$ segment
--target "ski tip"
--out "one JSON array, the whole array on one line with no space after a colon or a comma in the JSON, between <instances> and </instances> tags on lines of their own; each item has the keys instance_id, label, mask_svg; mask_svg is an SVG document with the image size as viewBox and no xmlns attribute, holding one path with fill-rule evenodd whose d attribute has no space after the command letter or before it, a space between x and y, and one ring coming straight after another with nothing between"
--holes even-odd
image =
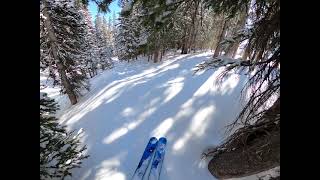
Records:
<instances>
[{"instance_id":1,"label":"ski tip","mask_svg":"<svg viewBox=\"0 0 320 180\"><path fill-rule=\"evenodd\" d=\"M154 143L155 143L159 140L155 137L151 137L149 141L149 142Z\"/></svg>"},{"instance_id":2,"label":"ski tip","mask_svg":"<svg viewBox=\"0 0 320 180\"><path fill-rule=\"evenodd\" d=\"M167 143L167 139L165 137L161 137L159 140L159 142L161 142L165 144Z\"/></svg>"}]
</instances>

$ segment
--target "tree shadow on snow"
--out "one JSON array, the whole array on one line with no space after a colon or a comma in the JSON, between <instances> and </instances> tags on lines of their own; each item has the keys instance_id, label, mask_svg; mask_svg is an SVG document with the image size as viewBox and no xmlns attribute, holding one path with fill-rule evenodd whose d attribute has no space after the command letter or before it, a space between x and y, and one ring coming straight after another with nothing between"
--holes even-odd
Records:
<instances>
[{"instance_id":1,"label":"tree shadow on snow","mask_svg":"<svg viewBox=\"0 0 320 180\"><path fill-rule=\"evenodd\" d=\"M83 141L87 146L90 157L83 162L82 168L73 170L74 174L73 179L98 179L104 177L111 179L130 179L140 159L148 139L152 136L165 136L168 140L167 150L161 176L165 179L204 178L204 174L198 173L201 152L209 145L217 145L223 137L224 126L233 120L240 109L239 94L244 82L243 76L219 89L214 87L213 82L217 73L213 71L208 71L200 75L193 75L192 69L197 64L211 57L211 54L185 55L182 60L178 59L169 62L165 61L155 67L146 67L140 72L134 75L133 71L127 74L123 74L122 79L111 82L106 86L71 111L64 122L71 129L84 129ZM170 173L174 171L184 173Z\"/></svg>"}]
</instances>

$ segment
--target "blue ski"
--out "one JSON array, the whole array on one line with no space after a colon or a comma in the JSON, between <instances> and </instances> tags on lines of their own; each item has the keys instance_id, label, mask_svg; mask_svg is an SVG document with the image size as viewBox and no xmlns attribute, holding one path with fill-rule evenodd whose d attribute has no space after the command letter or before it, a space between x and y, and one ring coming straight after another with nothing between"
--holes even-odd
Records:
<instances>
[{"instance_id":1,"label":"blue ski","mask_svg":"<svg viewBox=\"0 0 320 180\"><path fill-rule=\"evenodd\" d=\"M153 160L151 166L151 168L148 179L151 180L159 180L162 166L165 154L165 148L167 143L167 139L163 137L159 139L157 147L155 151L154 159Z\"/></svg>"},{"instance_id":2,"label":"blue ski","mask_svg":"<svg viewBox=\"0 0 320 180\"><path fill-rule=\"evenodd\" d=\"M132 180L142 180L144 175L145 174L148 167L152 158L153 154L154 151L157 146L157 138L153 137L151 137L146 147L139 163L137 169L136 169L134 174L132 178Z\"/></svg>"}]
</instances>

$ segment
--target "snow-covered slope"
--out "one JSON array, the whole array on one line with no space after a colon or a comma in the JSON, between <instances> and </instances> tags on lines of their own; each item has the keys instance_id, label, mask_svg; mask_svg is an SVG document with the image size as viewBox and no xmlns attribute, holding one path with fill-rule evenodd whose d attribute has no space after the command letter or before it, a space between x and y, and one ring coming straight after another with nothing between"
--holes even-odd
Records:
<instances>
[{"instance_id":1,"label":"snow-covered slope","mask_svg":"<svg viewBox=\"0 0 320 180\"><path fill-rule=\"evenodd\" d=\"M161 180L194 180L198 179L205 180L210 180L214 179L207 169L207 162L201 160L201 154L207 147L217 145L224 137L224 126L232 121L241 108L239 101L240 91L243 86L245 77L234 74L225 81L219 87L214 84L216 78L222 69L215 71L208 71L194 76L192 70L196 64L211 57L212 53L202 53L172 56L167 56L161 64L148 63L140 61L131 64L123 63L116 63L115 68L109 71L105 71L92 79L91 91L74 106L65 106L66 109L61 111L60 121L70 129L83 131L82 141L88 146L87 153L91 156L83 162L82 168L74 169L72 179L81 180L129 180L133 174L143 152L145 146L151 136L159 137L164 136L168 139L167 150L161 174Z\"/></svg>"}]
</instances>

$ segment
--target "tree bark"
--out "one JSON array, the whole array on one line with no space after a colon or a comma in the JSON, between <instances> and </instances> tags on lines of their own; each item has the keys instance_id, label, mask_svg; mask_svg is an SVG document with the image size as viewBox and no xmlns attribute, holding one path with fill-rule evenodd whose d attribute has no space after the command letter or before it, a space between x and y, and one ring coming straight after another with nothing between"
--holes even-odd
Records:
<instances>
[{"instance_id":1,"label":"tree bark","mask_svg":"<svg viewBox=\"0 0 320 180\"><path fill-rule=\"evenodd\" d=\"M64 88L65 89L71 103L73 105L77 103L77 98L74 92L71 84L66 74L66 68L59 58L58 53L57 43L57 39L54 32L53 33L53 28L51 22L49 14L47 11L47 8L48 6L46 1L44 1L44 5L45 7L43 11L44 15L46 16L45 23L44 23L48 32L49 42L51 48L51 52L55 63L57 66L58 72L61 79L62 84Z\"/></svg>"},{"instance_id":2,"label":"tree bark","mask_svg":"<svg viewBox=\"0 0 320 180\"><path fill-rule=\"evenodd\" d=\"M197 17L198 9L200 1L196 1L195 8L192 18L192 27L191 40L189 44L189 48L190 50L192 46L194 49L194 53L195 51L195 47L196 49L195 43L196 45L195 41L197 33L197 27L199 26L196 26L197 22Z\"/></svg>"},{"instance_id":3,"label":"tree bark","mask_svg":"<svg viewBox=\"0 0 320 180\"><path fill-rule=\"evenodd\" d=\"M154 52L154 63L157 63L159 58L159 49L156 49Z\"/></svg>"},{"instance_id":4,"label":"tree bark","mask_svg":"<svg viewBox=\"0 0 320 180\"><path fill-rule=\"evenodd\" d=\"M249 57L251 45L250 46L250 42L247 43L249 44L247 44L243 54L242 57L243 60L247 60L248 56Z\"/></svg>"},{"instance_id":5,"label":"tree bark","mask_svg":"<svg viewBox=\"0 0 320 180\"><path fill-rule=\"evenodd\" d=\"M241 29L245 26L247 16L247 12L245 9L239 16L239 18L237 22L236 27L234 29L232 34L235 35L236 32L237 34L237 31ZM235 58L233 57L235 56L237 51L240 44L240 43L239 39L236 39L234 43L230 44L230 47L229 45L227 52L226 50L226 55L229 57Z\"/></svg>"},{"instance_id":6,"label":"tree bark","mask_svg":"<svg viewBox=\"0 0 320 180\"><path fill-rule=\"evenodd\" d=\"M160 61L162 61L163 56L165 52L165 49L162 49L161 52L160 57Z\"/></svg>"},{"instance_id":7,"label":"tree bark","mask_svg":"<svg viewBox=\"0 0 320 180\"><path fill-rule=\"evenodd\" d=\"M227 20L224 19L223 22L221 33L219 33L220 35L218 39L217 45L215 49L213 57L217 57L219 54L221 50L221 45L220 43L223 39L225 35L227 29L226 24L227 24Z\"/></svg>"},{"instance_id":8,"label":"tree bark","mask_svg":"<svg viewBox=\"0 0 320 180\"><path fill-rule=\"evenodd\" d=\"M187 36L186 38L187 34L185 31L183 38L182 37L183 40L182 41L181 54L187 54L188 53L187 50Z\"/></svg>"}]
</instances>

